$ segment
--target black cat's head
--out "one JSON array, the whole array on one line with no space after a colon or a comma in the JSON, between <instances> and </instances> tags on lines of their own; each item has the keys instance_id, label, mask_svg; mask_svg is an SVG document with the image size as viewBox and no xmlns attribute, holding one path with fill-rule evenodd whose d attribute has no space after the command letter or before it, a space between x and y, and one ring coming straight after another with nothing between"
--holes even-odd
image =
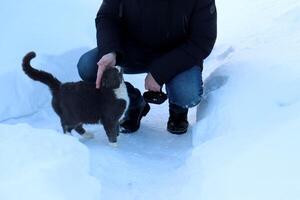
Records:
<instances>
[{"instance_id":1,"label":"black cat's head","mask_svg":"<svg viewBox=\"0 0 300 200\"><path fill-rule=\"evenodd\" d=\"M121 67L120 66L116 66L112 68L108 68L108 69L104 71L101 82L101 87L109 89L116 89L120 87L120 85L123 81L123 71Z\"/></svg>"}]
</instances>

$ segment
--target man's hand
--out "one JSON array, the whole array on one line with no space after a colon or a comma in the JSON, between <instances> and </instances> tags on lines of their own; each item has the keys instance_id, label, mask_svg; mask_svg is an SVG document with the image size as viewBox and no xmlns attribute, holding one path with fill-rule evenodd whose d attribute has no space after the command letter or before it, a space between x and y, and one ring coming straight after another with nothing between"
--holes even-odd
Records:
<instances>
[{"instance_id":1,"label":"man's hand","mask_svg":"<svg viewBox=\"0 0 300 200\"><path fill-rule=\"evenodd\" d=\"M145 89L151 91L160 92L161 88L161 87L155 80L151 74L152 73L148 73L145 79Z\"/></svg>"},{"instance_id":2,"label":"man's hand","mask_svg":"<svg viewBox=\"0 0 300 200\"><path fill-rule=\"evenodd\" d=\"M96 88L99 89L101 85L101 81L103 73L107 68L112 67L116 65L116 54L113 52L105 55L101 58L97 64L98 66L97 76L96 83Z\"/></svg>"}]
</instances>

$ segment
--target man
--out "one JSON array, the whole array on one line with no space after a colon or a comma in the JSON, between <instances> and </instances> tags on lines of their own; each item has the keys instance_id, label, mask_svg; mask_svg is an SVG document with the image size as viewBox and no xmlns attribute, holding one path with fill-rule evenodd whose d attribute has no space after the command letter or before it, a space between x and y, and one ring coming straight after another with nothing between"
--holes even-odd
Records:
<instances>
[{"instance_id":1,"label":"man","mask_svg":"<svg viewBox=\"0 0 300 200\"><path fill-rule=\"evenodd\" d=\"M188 108L195 106L200 102L202 93L202 76L203 60L209 55L213 48L216 39L217 25L216 9L214 0L191 0L183 2L182 0L103 0L102 4L99 10L96 18L97 38L97 48L90 51L83 55L79 61L78 66L79 73L83 80L88 81L96 82L96 87L100 88L100 81L104 70L117 64L123 67L125 73L131 74L142 73L147 73L145 80L145 89L152 91L160 91L162 86L165 84L169 102L169 118L167 126L168 131L175 134L181 134L186 132L188 128L188 123L187 118ZM130 104L124 120L121 124L121 132L126 133L135 132L140 126L140 119L147 114L150 109L149 105L144 100L139 90L133 87L130 83L126 83L129 94Z\"/></svg>"}]
</instances>

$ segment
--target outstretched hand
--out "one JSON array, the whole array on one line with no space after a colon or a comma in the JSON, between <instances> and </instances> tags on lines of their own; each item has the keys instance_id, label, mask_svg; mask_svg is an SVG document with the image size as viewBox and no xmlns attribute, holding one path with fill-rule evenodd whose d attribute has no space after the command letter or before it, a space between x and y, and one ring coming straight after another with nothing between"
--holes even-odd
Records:
<instances>
[{"instance_id":1,"label":"outstretched hand","mask_svg":"<svg viewBox=\"0 0 300 200\"><path fill-rule=\"evenodd\" d=\"M105 55L101 58L97 64L98 66L97 76L96 83L96 88L99 89L101 85L101 81L103 73L107 68L112 67L116 65L116 54L112 52Z\"/></svg>"},{"instance_id":2,"label":"outstretched hand","mask_svg":"<svg viewBox=\"0 0 300 200\"><path fill-rule=\"evenodd\" d=\"M148 73L145 79L145 89L151 91L160 92L161 88L161 87L156 81L151 74L152 73Z\"/></svg>"}]
</instances>

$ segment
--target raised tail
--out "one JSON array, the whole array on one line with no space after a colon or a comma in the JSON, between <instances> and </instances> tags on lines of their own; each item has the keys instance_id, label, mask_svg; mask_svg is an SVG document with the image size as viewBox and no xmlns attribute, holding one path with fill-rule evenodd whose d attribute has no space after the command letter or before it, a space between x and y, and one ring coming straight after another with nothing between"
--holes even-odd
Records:
<instances>
[{"instance_id":1,"label":"raised tail","mask_svg":"<svg viewBox=\"0 0 300 200\"><path fill-rule=\"evenodd\" d=\"M36 81L39 81L49 86L50 90L53 92L58 91L60 87L61 83L58 79L57 79L51 74L47 72L40 70L35 69L31 66L30 62L33 58L37 57L36 56L35 52L30 52L24 56L22 66L24 72L32 79Z\"/></svg>"}]
</instances>

